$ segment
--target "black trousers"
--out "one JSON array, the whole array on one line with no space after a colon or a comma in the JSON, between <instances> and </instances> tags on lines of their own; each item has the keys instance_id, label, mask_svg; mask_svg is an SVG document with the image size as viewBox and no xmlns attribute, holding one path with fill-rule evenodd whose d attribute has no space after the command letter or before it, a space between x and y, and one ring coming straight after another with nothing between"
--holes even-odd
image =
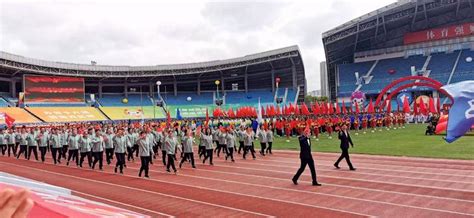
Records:
<instances>
[{"instance_id":1,"label":"black trousers","mask_svg":"<svg viewBox=\"0 0 474 218\"><path fill-rule=\"evenodd\" d=\"M338 166L338 164L339 164L341 160L345 158L348 165L350 169L353 169L353 166L350 160L348 149L341 148L342 152L341 155L335 163L336 166Z\"/></svg>"},{"instance_id":2,"label":"black trousers","mask_svg":"<svg viewBox=\"0 0 474 218\"><path fill-rule=\"evenodd\" d=\"M153 158L156 159L156 155L158 155L159 157L158 150L159 148L158 143L153 146L153 151L154 153Z\"/></svg>"},{"instance_id":3,"label":"black trousers","mask_svg":"<svg viewBox=\"0 0 474 218\"><path fill-rule=\"evenodd\" d=\"M268 148L267 146L266 153L268 153L272 154L272 142L267 142Z\"/></svg>"},{"instance_id":4,"label":"black trousers","mask_svg":"<svg viewBox=\"0 0 474 218\"><path fill-rule=\"evenodd\" d=\"M48 147L38 147L40 152L41 161L44 162L45 162L45 156L47 152Z\"/></svg>"},{"instance_id":5,"label":"black trousers","mask_svg":"<svg viewBox=\"0 0 474 218\"><path fill-rule=\"evenodd\" d=\"M19 145L20 149L19 147L19 151L17 155L17 160L24 152L24 156L26 160L27 158L27 145Z\"/></svg>"},{"instance_id":6,"label":"black trousers","mask_svg":"<svg viewBox=\"0 0 474 218\"><path fill-rule=\"evenodd\" d=\"M13 155L16 156L16 149L15 144L8 144L8 150L7 148L8 152L8 157L10 157L11 153L12 150Z\"/></svg>"},{"instance_id":7,"label":"black trousers","mask_svg":"<svg viewBox=\"0 0 474 218\"><path fill-rule=\"evenodd\" d=\"M244 148L244 142L243 141L239 141L239 146L238 153L239 155Z\"/></svg>"},{"instance_id":8,"label":"black trousers","mask_svg":"<svg viewBox=\"0 0 474 218\"><path fill-rule=\"evenodd\" d=\"M63 145L62 148L62 155L65 160L66 158L66 154L68 150L68 145Z\"/></svg>"},{"instance_id":9,"label":"black trousers","mask_svg":"<svg viewBox=\"0 0 474 218\"><path fill-rule=\"evenodd\" d=\"M133 147L127 147L127 159L128 161L133 160L134 160L133 154L134 150L133 152Z\"/></svg>"},{"instance_id":10,"label":"black trousers","mask_svg":"<svg viewBox=\"0 0 474 218\"><path fill-rule=\"evenodd\" d=\"M317 183L316 174L314 163L314 160L311 158L306 158L302 159L299 160L301 160L301 164L300 167L297 172L293 178L294 181L297 181L305 169L307 164L309 167L311 172L312 180L313 183Z\"/></svg>"},{"instance_id":11,"label":"black trousers","mask_svg":"<svg viewBox=\"0 0 474 218\"><path fill-rule=\"evenodd\" d=\"M246 146L244 147L243 158L246 159L246 156L249 151L251 153L253 158L256 158L255 153L255 152L252 146Z\"/></svg>"},{"instance_id":12,"label":"black trousers","mask_svg":"<svg viewBox=\"0 0 474 218\"><path fill-rule=\"evenodd\" d=\"M151 158L150 156L143 156L139 157L141 158L141 166L139 172L139 177L141 177L143 170L145 173L145 177L148 177L149 169L149 165Z\"/></svg>"},{"instance_id":13,"label":"black trousers","mask_svg":"<svg viewBox=\"0 0 474 218\"><path fill-rule=\"evenodd\" d=\"M205 146L201 146L201 144L198 148L198 152L199 158L200 160L202 156L205 156Z\"/></svg>"},{"instance_id":14,"label":"black trousers","mask_svg":"<svg viewBox=\"0 0 474 218\"><path fill-rule=\"evenodd\" d=\"M168 159L167 166L167 171L170 171L170 167L172 167L175 173L177 171L175 165L175 160L174 162L175 156L174 154L167 154Z\"/></svg>"},{"instance_id":15,"label":"black trousers","mask_svg":"<svg viewBox=\"0 0 474 218\"><path fill-rule=\"evenodd\" d=\"M6 144L2 144L1 146L0 144L0 147L2 155L5 155L5 153L7 149L7 145Z\"/></svg>"},{"instance_id":16,"label":"black trousers","mask_svg":"<svg viewBox=\"0 0 474 218\"><path fill-rule=\"evenodd\" d=\"M186 160L191 160L191 163L193 168L195 167L194 156L193 152L189 152L191 153L184 153L184 157L181 160L180 165L180 169L182 165Z\"/></svg>"},{"instance_id":17,"label":"black trousers","mask_svg":"<svg viewBox=\"0 0 474 218\"><path fill-rule=\"evenodd\" d=\"M265 156L266 144L266 142L260 142L261 147L260 154L264 156Z\"/></svg>"},{"instance_id":18,"label":"black trousers","mask_svg":"<svg viewBox=\"0 0 474 218\"><path fill-rule=\"evenodd\" d=\"M30 158L33 151L35 158L35 160L38 160L37 146L28 146L28 152L26 153L28 153L27 157L28 155L27 159L30 160Z\"/></svg>"},{"instance_id":19,"label":"black trousers","mask_svg":"<svg viewBox=\"0 0 474 218\"><path fill-rule=\"evenodd\" d=\"M234 160L233 154L234 152L234 147L229 147L231 148L227 148L226 160L230 157L233 162Z\"/></svg>"},{"instance_id":20,"label":"black trousers","mask_svg":"<svg viewBox=\"0 0 474 218\"><path fill-rule=\"evenodd\" d=\"M17 151L18 151L18 148L20 143L19 142L15 142L15 145L14 150Z\"/></svg>"},{"instance_id":21,"label":"black trousers","mask_svg":"<svg viewBox=\"0 0 474 218\"><path fill-rule=\"evenodd\" d=\"M203 161L203 165L208 158L210 162L209 162L212 166L213 162L213 149L206 149L206 153L205 157Z\"/></svg>"},{"instance_id":22,"label":"black trousers","mask_svg":"<svg viewBox=\"0 0 474 218\"><path fill-rule=\"evenodd\" d=\"M164 166L166 166L166 162L167 152L166 150L162 150L162 161Z\"/></svg>"},{"instance_id":23,"label":"black trousers","mask_svg":"<svg viewBox=\"0 0 474 218\"><path fill-rule=\"evenodd\" d=\"M92 167L92 156L90 151L88 152L80 152L80 158L79 165L82 169L82 165L84 161L84 158L87 157L89 168Z\"/></svg>"},{"instance_id":24,"label":"black trousers","mask_svg":"<svg viewBox=\"0 0 474 218\"><path fill-rule=\"evenodd\" d=\"M99 151L101 152L93 152L93 156L94 160L93 159L92 169L94 169L96 164L97 164L98 161L99 165L99 169L102 170L103 168L103 151Z\"/></svg>"},{"instance_id":25,"label":"black trousers","mask_svg":"<svg viewBox=\"0 0 474 218\"><path fill-rule=\"evenodd\" d=\"M106 158L107 164L110 164L111 162L112 159L113 161L114 148L106 148L105 151Z\"/></svg>"},{"instance_id":26,"label":"black trousers","mask_svg":"<svg viewBox=\"0 0 474 218\"><path fill-rule=\"evenodd\" d=\"M138 157L139 149L139 148L138 144L134 144L133 147L133 153L135 153L135 157ZM132 155L133 157L133 154Z\"/></svg>"},{"instance_id":27,"label":"black trousers","mask_svg":"<svg viewBox=\"0 0 474 218\"><path fill-rule=\"evenodd\" d=\"M72 159L76 161L76 166L79 166L79 160L78 153L79 153L78 149L69 149L68 152L68 157L67 162L70 163L68 162Z\"/></svg>"},{"instance_id":28,"label":"black trousers","mask_svg":"<svg viewBox=\"0 0 474 218\"><path fill-rule=\"evenodd\" d=\"M52 151L52 155L54 164L58 163L56 162L60 163L61 158L62 154L62 148L56 148L52 147L51 149Z\"/></svg>"},{"instance_id":29,"label":"black trousers","mask_svg":"<svg viewBox=\"0 0 474 218\"><path fill-rule=\"evenodd\" d=\"M116 157L116 164L115 169L119 168L121 174L122 172L123 174L123 168L125 164L125 153L115 153Z\"/></svg>"}]
</instances>

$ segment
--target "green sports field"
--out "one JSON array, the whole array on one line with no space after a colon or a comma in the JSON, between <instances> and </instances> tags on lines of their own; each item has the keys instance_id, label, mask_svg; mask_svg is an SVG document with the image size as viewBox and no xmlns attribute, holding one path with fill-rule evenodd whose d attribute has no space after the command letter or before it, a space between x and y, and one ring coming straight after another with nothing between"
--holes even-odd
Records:
<instances>
[{"instance_id":1,"label":"green sports field","mask_svg":"<svg viewBox=\"0 0 474 218\"><path fill-rule=\"evenodd\" d=\"M351 153L370 154L398 156L425 157L436 158L465 159L474 160L474 133L471 133L450 144L449 144L442 139L442 135L424 136L426 124L410 124L405 127L407 128L386 130L385 128L381 131L378 130L373 133L369 130L365 135L361 130L357 136L355 131L351 131L351 136L355 146L349 150ZM326 152L340 152L339 145L339 141L336 134L333 134L333 138L329 139L327 135L321 134L319 141L312 139L313 145L313 151ZM290 142L286 142L286 138L282 138L276 137L273 146L274 149L298 150L299 146L296 138L290 138Z\"/></svg>"}]
</instances>

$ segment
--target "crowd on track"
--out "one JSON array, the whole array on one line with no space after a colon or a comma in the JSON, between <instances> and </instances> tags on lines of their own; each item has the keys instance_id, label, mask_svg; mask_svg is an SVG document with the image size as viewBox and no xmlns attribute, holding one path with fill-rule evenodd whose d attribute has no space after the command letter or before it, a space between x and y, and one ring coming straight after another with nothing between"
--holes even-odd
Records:
<instances>
[{"instance_id":1,"label":"crowd on track","mask_svg":"<svg viewBox=\"0 0 474 218\"><path fill-rule=\"evenodd\" d=\"M185 164L190 163L192 168L196 168L194 153L196 146L199 158L203 164L207 163L213 166L213 156L225 155L225 159L234 162L238 153L244 160L249 156L256 158L255 142L260 144L259 154L263 156L271 154L274 137L287 137L289 140L291 136L300 135L306 130L314 138L318 139L322 132L331 138L334 131L341 131L340 127L345 126L356 131L374 130L378 128L404 127L407 119L404 113L391 113L389 114L362 114L322 116L280 116L263 118L260 122L252 118L230 119L194 119L184 120L140 121L95 122L79 123L53 124L37 126L14 126L10 128L0 130L0 150L3 155L13 156L17 158L33 159L44 162L47 152L51 154L54 164L61 164L62 159L67 165L73 164L80 168L85 167L102 170L104 162L109 165L115 160L115 173L122 173L128 162L139 158L141 162L139 176L149 177L149 165L158 161L165 165L168 172L178 172L175 162L179 160L179 169Z\"/></svg>"}]
</instances>

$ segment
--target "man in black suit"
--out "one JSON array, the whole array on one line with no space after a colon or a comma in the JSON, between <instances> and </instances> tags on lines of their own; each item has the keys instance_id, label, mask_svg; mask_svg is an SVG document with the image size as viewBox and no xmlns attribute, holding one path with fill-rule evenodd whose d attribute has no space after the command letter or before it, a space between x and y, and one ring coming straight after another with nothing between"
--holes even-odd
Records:
<instances>
[{"instance_id":1,"label":"man in black suit","mask_svg":"<svg viewBox=\"0 0 474 218\"><path fill-rule=\"evenodd\" d=\"M339 168L339 166L338 165L341 160L345 158L350 170L356 170L356 168L354 168L350 160L349 154L348 149L349 151L349 142L351 146L354 147L354 146L348 131L347 128L346 124L343 124L338 134L338 138L340 139L341 143L340 142L340 147L342 151L341 155L334 165L338 170Z\"/></svg>"},{"instance_id":2,"label":"man in black suit","mask_svg":"<svg viewBox=\"0 0 474 218\"><path fill-rule=\"evenodd\" d=\"M300 176L303 172L307 164L309 167L311 172L312 180L312 185L315 186L322 186L317 181L316 177L316 173L314 163L314 161L312 157L311 150L310 132L309 128L306 128L301 136L299 136L300 151L300 155L301 165L294 177L292 179L293 183L296 185L298 184L297 181Z\"/></svg>"}]
</instances>

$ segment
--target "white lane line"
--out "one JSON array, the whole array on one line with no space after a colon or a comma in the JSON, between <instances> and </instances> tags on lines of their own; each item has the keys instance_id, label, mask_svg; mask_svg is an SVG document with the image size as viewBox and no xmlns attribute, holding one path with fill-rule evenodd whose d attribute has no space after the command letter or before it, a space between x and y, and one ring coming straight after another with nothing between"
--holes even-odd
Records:
<instances>
[{"instance_id":1,"label":"white lane line","mask_svg":"<svg viewBox=\"0 0 474 218\"><path fill-rule=\"evenodd\" d=\"M404 163L393 164L389 163L382 162L384 163L374 163L366 162L362 161L361 164L374 165L385 166L390 166L399 168L403 168L403 167L407 168L411 168L430 169L439 170L440 167L435 167L415 166L405 166L401 165ZM448 171L452 171L462 173L470 172L472 170L468 169L443 169L441 170ZM282 159L289 159L293 160L298 158L296 155L294 158L288 157L275 156L275 158ZM313 152L313 157L316 159L318 159L318 155ZM334 157L334 161L337 160L338 157ZM451 165L449 164L443 164L446 165ZM425 164L429 164L427 163L422 163ZM329 161L331 160L326 160Z\"/></svg>"},{"instance_id":2,"label":"white lane line","mask_svg":"<svg viewBox=\"0 0 474 218\"><path fill-rule=\"evenodd\" d=\"M366 160L372 160L375 158L377 159L398 162L404 161L415 162L431 163L438 164L446 164L441 162L451 163L455 165L459 165L470 164L473 160L463 159L447 159L439 158L419 157L397 156L383 155L367 154L353 153L352 155L360 158ZM340 155L340 151L336 152L329 152L313 151L313 152L327 157L336 158ZM273 154L282 155L290 155L299 154L299 151L285 150L275 150Z\"/></svg>"},{"instance_id":3,"label":"white lane line","mask_svg":"<svg viewBox=\"0 0 474 218\"><path fill-rule=\"evenodd\" d=\"M231 183L249 186L253 186L262 188L266 188L285 191L305 193L317 195L328 196L338 198L342 198L351 200L356 201L361 201L369 203L384 204L393 206L397 206L418 209L427 210L431 211L449 213L453 214L462 215L474 216L474 214L465 213L440 209L429 208L409 205L405 205L396 203L384 202L372 200L364 199L357 198L332 194L316 192L312 192L303 190L292 189L279 187L262 185L258 184L241 182L214 178L180 174L180 176L209 180L223 182ZM167 173L155 170L149 170L152 172L163 174L167 174ZM139 168L132 168L130 167L126 169L135 169L138 173Z\"/></svg>"},{"instance_id":4,"label":"white lane line","mask_svg":"<svg viewBox=\"0 0 474 218\"><path fill-rule=\"evenodd\" d=\"M414 187L427 188L442 190L455 191L465 192L474 193L474 191L450 188L437 187L433 186L417 185L402 183L393 182L389 182L373 180L362 179L354 178L343 177L335 176L321 175L321 177L326 178L331 178L349 180L360 181L364 182L379 183L397 185ZM253 170L269 172L282 173L288 174L292 174L294 173L284 171L280 171L267 169L262 169L248 168L234 166L229 168L236 168L240 169Z\"/></svg>"},{"instance_id":5,"label":"white lane line","mask_svg":"<svg viewBox=\"0 0 474 218\"><path fill-rule=\"evenodd\" d=\"M467 177L474 178L474 175L466 175L442 173L424 172L406 170L388 169L377 168L365 167L361 167L359 166L368 165L375 165L373 164L358 164L357 168L383 171L396 172L411 173L422 174L433 175L448 176L452 176ZM314 160L318 163L318 165L323 166L333 167L333 165L334 161L329 161L318 159ZM264 162L287 163L292 164L296 163L294 162L300 160L296 157L295 157L292 162L284 161L273 160L263 159L259 159L259 161L261 160ZM323 162L327 164L319 164ZM389 166L391 165L386 165Z\"/></svg>"},{"instance_id":6,"label":"white lane line","mask_svg":"<svg viewBox=\"0 0 474 218\"><path fill-rule=\"evenodd\" d=\"M84 178L61 173L54 172L31 167L24 166L16 164L2 162L1 164L11 165L23 168L31 169L36 171L40 171L52 174L64 176L77 179L93 182L104 184L117 187L129 189L137 191L146 192L152 194L160 195L162 196L169 197L192 202L202 204L213 206L236 211L262 216L269 217L270 215L265 214L261 213L244 210L225 206L211 203L182 197L171 195L166 194L152 191L126 186L100 181ZM102 172L103 173L109 174L113 174L114 176L114 173ZM44 163L44 164L53 165L53 164L48 163ZM133 176L123 175L128 177L132 177ZM67 167L65 166L58 166L61 167ZM174 184L169 182L168 182L170 184ZM95 172L97 171L92 171Z\"/></svg>"},{"instance_id":7,"label":"white lane line","mask_svg":"<svg viewBox=\"0 0 474 218\"><path fill-rule=\"evenodd\" d=\"M121 205L133 208L155 214L172 218L176 217L174 216L160 212L155 211L140 207L128 204L121 202L116 201L109 199L104 198L92 195L82 192L73 190L73 192L77 193L81 195L86 196L89 198L98 199L101 201L111 202L112 203Z\"/></svg>"},{"instance_id":8,"label":"white lane line","mask_svg":"<svg viewBox=\"0 0 474 218\"><path fill-rule=\"evenodd\" d=\"M147 179L153 181L160 182L168 184L177 185L187 187L218 192L249 197L279 202L297 205L327 210L339 212L356 215L363 216L371 216L371 215L354 212L337 209L326 207L313 205L302 203L295 202L258 196L246 194L232 192L228 191L220 190L204 187L190 185L186 184L171 182L163 180L153 179ZM39 170L40 171L48 172L54 174L60 174L70 177L77 178L81 177L70 176L70 175L43 170L37 169L32 167L28 167L20 165L7 163L2 164L7 164L14 165L20 167ZM89 181L94 181L107 184L118 186L122 187L122 185L120 185L104 182L93 180ZM247 212L251 213L258 215L267 216L271 215L262 214L254 212L247 211ZM137 177L123 174L123 176L134 178L136 179ZM138 189L137 190L153 193L157 193L151 191ZM102 171L101 173L110 174L114 175L116 174ZM136 189L137 188L123 186L123 187L132 189ZM227 208L230 209L239 210L241 209L233 208ZM166 195L168 194L158 193L157 194ZM227 206L218 205L221 207L225 207ZM46 163L45 164L52 165L54 164ZM193 200L191 199L182 198L188 200ZM182 197L172 196L178 198ZM246 212L245 210L241 210L243 212ZM87 179L81 178L85 180L89 180ZM65 166L59 166L62 167L67 167ZM207 203L206 201L202 203ZM207 204L212 204L211 202ZM95 172L95 171L89 170ZM168 195L171 196L173 195Z\"/></svg>"},{"instance_id":9,"label":"white lane line","mask_svg":"<svg viewBox=\"0 0 474 218\"><path fill-rule=\"evenodd\" d=\"M414 177L404 176L390 175L375 173L370 173L358 171L359 172L352 172L350 171L346 173L358 175L365 175L378 176L389 177L406 179L423 180L433 181L440 182L446 182L457 183L461 184L474 185L474 183L472 182L459 181L449 180L436 179L424 178ZM296 170L300 167L295 167L280 165L271 164L253 163L245 163L243 164L248 164L264 166L273 167L278 167L285 168L293 170ZM332 172L336 172L334 170L320 169L319 167L318 171ZM295 162L291 163L288 162L288 164L295 164L293 163ZM315 166L318 166L317 162ZM322 166L326 166L328 165L324 165Z\"/></svg>"},{"instance_id":10,"label":"white lane line","mask_svg":"<svg viewBox=\"0 0 474 218\"><path fill-rule=\"evenodd\" d=\"M420 197L425 198L431 198L448 201L457 201L461 202L474 203L474 201L461 199L452 198L435 196L410 193L401 192L385 190L368 188L353 186L347 185L343 185L331 184L325 183L325 186L329 186L340 187L344 188L362 190L367 191L378 192L404 195ZM229 172L218 170L220 169L214 170L210 170L199 168L199 171L205 171L226 174L241 176L246 176L266 179L270 179L284 181L289 182L289 179L285 179L266 176L257 175L251 174L246 174L233 172ZM301 181L305 183L311 184L311 182L309 181ZM222 167L219 164L217 167ZM229 166L222 166L223 167L227 167Z\"/></svg>"}]
</instances>

